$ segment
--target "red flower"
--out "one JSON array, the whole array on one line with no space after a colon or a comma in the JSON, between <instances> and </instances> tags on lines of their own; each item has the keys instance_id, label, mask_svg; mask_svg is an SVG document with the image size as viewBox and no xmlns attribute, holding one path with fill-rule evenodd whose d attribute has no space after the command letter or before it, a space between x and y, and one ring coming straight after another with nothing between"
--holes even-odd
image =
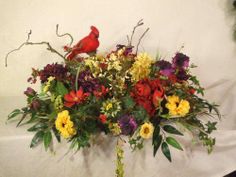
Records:
<instances>
[{"instance_id":1,"label":"red flower","mask_svg":"<svg viewBox=\"0 0 236 177\"><path fill-rule=\"evenodd\" d=\"M150 96L151 92L151 88L150 88L148 80L142 80L138 82L137 82L135 86L134 91L135 93L134 94L140 97L144 97L146 98Z\"/></svg>"},{"instance_id":2,"label":"red flower","mask_svg":"<svg viewBox=\"0 0 236 177\"><path fill-rule=\"evenodd\" d=\"M103 124L106 123L107 119L107 116L103 114L100 114L99 119Z\"/></svg>"},{"instance_id":3,"label":"red flower","mask_svg":"<svg viewBox=\"0 0 236 177\"><path fill-rule=\"evenodd\" d=\"M155 107L158 107L159 106L159 102L162 98L164 94L164 92L162 88L163 87L159 87L162 89L158 90L160 89L156 89L154 92L152 101Z\"/></svg>"},{"instance_id":4,"label":"red flower","mask_svg":"<svg viewBox=\"0 0 236 177\"><path fill-rule=\"evenodd\" d=\"M193 88L191 88L187 91L191 94L193 94L197 91Z\"/></svg>"},{"instance_id":5,"label":"red flower","mask_svg":"<svg viewBox=\"0 0 236 177\"><path fill-rule=\"evenodd\" d=\"M155 109L152 103L149 99L136 99L137 104L143 107L147 112L150 116L153 116L155 112Z\"/></svg>"},{"instance_id":6,"label":"red flower","mask_svg":"<svg viewBox=\"0 0 236 177\"><path fill-rule=\"evenodd\" d=\"M64 97L65 103L63 104L67 107L72 107L73 105L82 103L89 95L89 93L84 93L82 87L80 87L80 88L77 92L73 91L69 92L71 93L65 95Z\"/></svg>"},{"instance_id":7,"label":"red flower","mask_svg":"<svg viewBox=\"0 0 236 177\"><path fill-rule=\"evenodd\" d=\"M109 89L107 87L106 89L104 85L101 85L99 92L98 90L94 90L93 93L97 98L99 98L106 95L108 93Z\"/></svg>"}]
</instances>

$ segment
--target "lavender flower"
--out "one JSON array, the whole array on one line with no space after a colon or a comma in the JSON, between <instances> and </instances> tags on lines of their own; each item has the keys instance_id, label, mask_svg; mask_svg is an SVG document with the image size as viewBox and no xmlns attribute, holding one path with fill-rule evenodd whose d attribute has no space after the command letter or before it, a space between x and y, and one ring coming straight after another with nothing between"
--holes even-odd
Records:
<instances>
[{"instance_id":1,"label":"lavender flower","mask_svg":"<svg viewBox=\"0 0 236 177\"><path fill-rule=\"evenodd\" d=\"M119 124L121 128L122 134L127 135L132 135L137 128L137 124L134 117L130 115L124 115L120 117L118 121Z\"/></svg>"},{"instance_id":2,"label":"lavender flower","mask_svg":"<svg viewBox=\"0 0 236 177\"><path fill-rule=\"evenodd\" d=\"M182 53L177 53L173 59L172 62L172 66L175 68L181 68L183 69L188 67L189 65L189 57Z\"/></svg>"},{"instance_id":3,"label":"lavender flower","mask_svg":"<svg viewBox=\"0 0 236 177\"><path fill-rule=\"evenodd\" d=\"M160 69L160 73L165 76L169 76L174 72L174 68L173 70L171 63L167 61L163 60L160 60L156 62L156 67L157 65Z\"/></svg>"}]
</instances>

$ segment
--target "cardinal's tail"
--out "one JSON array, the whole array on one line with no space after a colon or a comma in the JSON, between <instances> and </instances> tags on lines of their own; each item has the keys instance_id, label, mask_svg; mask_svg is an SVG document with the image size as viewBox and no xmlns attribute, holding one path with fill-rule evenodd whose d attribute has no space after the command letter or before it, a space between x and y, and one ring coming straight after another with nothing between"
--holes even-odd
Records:
<instances>
[{"instance_id":1,"label":"cardinal's tail","mask_svg":"<svg viewBox=\"0 0 236 177\"><path fill-rule=\"evenodd\" d=\"M77 54L75 52L71 52L67 57L68 60L73 60Z\"/></svg>"}]
</instances>

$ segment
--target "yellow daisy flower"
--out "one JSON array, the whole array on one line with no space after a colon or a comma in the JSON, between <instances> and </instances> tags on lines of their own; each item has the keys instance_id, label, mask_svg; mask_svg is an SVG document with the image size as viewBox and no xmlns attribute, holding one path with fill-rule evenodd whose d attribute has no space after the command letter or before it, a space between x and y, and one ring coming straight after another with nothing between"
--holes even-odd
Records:
<instances>
[{"instance_id":1,"label":"yellow daisy flower","mask_svg":"<svg viewBox=\"0 0 236 177\"><path fill-rule=\"evenodd\" d=\"M171 95L173 96L168 96L167 99L166 107L169 111L169 114L172 116L184 116L188 113L190 109L190 105L188 101L183 99L181 99L177 96L175 95Z\"/></svg>"},{"instance_id":2,"label":"yellow daisy flower","mask_svg":"<svg viewBox=\"0 0 236 177\"><path fill-rule=\"evenodd\" d=\"M152 124L153 123L144 123L141 127L140 132L139 132L141 137L145 139L148 139L153 135L154 127Z\"/></svg>"},{"instance_id":3,"label":"yellow daisy flower","mask_svg":"<svg viewBox=\"0 0 236 177\"><path fill-rule=\"evenodd\" d=\"M76 132L76 131L74 127L74 123L70 120L69 112L66 110L63 111L59 113L58 112L57 118L55 122L56 128L64 138L69 138L77 133Z\"/></svg>"}]
</instances>

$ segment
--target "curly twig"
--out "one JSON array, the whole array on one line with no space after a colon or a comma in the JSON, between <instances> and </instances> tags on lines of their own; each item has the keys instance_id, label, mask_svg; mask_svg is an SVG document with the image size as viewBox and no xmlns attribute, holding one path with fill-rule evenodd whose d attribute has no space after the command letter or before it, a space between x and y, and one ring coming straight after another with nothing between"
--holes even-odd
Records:
<instances>
[{"instance_id":1,"label":"curly twig","mask_svg":"<svg viewBox=\"0 0 236 177\"><path fill-rule=\"evenodd\" d=\"M65 60L65 57L52 47L49 42L44 41L40 42L29 42L30 38L30 36L32 33L31 29L30 32L28 34L26 42L22 43L17 49L12 50L9 52L7 54L5 58L5 67L7 67L7 60L9 56L9 54L10 54L21 49L24 45L47 45L47 50L52 51L50 52L55 53L61 57Z\"/></svg>"},{"instance_id":2,"label":"curly twig","mask_svg":"<svg viewBox=\"0 0 236 177\"><path fill-rule=\"evenodd\" d=\"M141 26L145 23L143 23L143 19L139 20L135 27L133 29L130 40L128 46L132 46L132 42L133 36L137 27Z\"/></svg>"},{"instance_id":3,"label":"curly twig","mask_svg":"<svg viewBox=\"0 0 236 177\"><path fill-rule=\"evenodd\" d=\"M30 36L32 33L31 29L29 33L28 33L26 42L22 43L19 47L13 50L12 50L6 54L5 59L5 67L7 67L7 64L8 56L12 53L19 50L25 45L27 44L30 39Z\"/></svg>"},{"instance_id":4,"label":"curly twig","mask_svg":"<svg viewBox=\"0 0 236 177\"><path fill-rule=\"evenodd\" d=\"M59 25L58 23L56 26L56 35L59 37L69 36L70 40L71 40L69 44L70 47L72 45L74 40L71 34L67 33L61 34L58 33Z\"/></svg>"},{"instance_id":5,"label":"curly twig","mask_svg":"<svg viewBox=\"0 0 236 177\"><path fill-rule=\"evenodd\" d=\"M137 55L138 49L142 39L149 30L151 28L147 28L144 33L143 33L139 39L138 43L136 47L136 52L135 52Z\"/></svg>"}]
</instances>

